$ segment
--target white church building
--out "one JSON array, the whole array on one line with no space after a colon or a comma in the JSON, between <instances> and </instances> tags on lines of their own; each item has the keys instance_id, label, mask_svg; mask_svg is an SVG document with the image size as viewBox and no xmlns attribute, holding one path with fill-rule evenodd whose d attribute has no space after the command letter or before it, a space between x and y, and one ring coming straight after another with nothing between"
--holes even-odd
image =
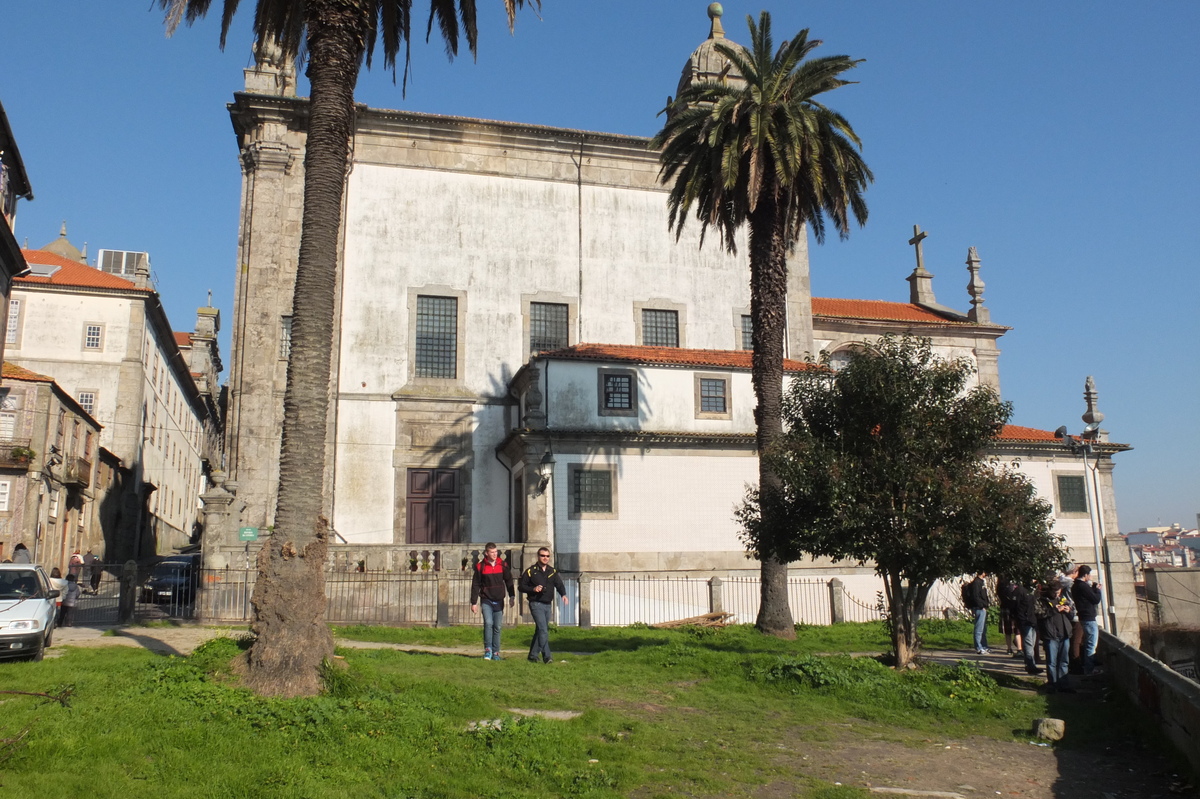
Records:
<instances>
[{"instance_id":1,"label":"white church building","mask_svg":"<svg viewBox=\"0 0 1200 799\"><path fill-rule=\"evenodd\" d=\"M593 574L756 574L738 538L734 509L756 476L749 342L748 246L732 255L714 243L699 247L699 225L690 225L679 239L667 227L666 190L658 183L659 159L642 137L358 107L342 231L330 426L325 470L336 554L371 568L400 568L416 550L441 552L440 566L491 539L517 552L547 543L565 571ZM241 152L243 187L226 434L227 486L245 506L236 524L266 530L273 522L293 288L300 227L307 100L296 96L290 65L259 62L229 107ZM981 382L999 388L998 341L1009 328L992 322L983 303L977 255L967 257L972 287L961 312L938 304L923 264L909 276L908 301L811 298L807 247L803 240L789 259L787 370L804 369L804 360L891 332L930 336L939 355L972 359ZM1081 561L1097 561L1097 533L1118 530L1111 480L1112 454L1126 448L1099 438L1091 448L1094 480L1082 457L1048 431L1010 427L992 456L1018 465L1056 507L1056 526ZM847 580L872 598L879 584L869 568L798 562L797 573ZM683 83L720 72L719 25L684 65ZM219 558L241 551L232 525L208 532L207 551Z\"/></svg>"}]
</instances>

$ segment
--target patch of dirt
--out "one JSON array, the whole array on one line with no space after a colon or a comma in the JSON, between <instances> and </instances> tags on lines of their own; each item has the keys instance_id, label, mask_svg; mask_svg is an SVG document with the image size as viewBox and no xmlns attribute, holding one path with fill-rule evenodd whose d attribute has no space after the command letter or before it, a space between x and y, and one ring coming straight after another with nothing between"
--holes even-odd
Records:
<instances>
[{"instance_id":1,"label":"patch of dirt","mask_svg":"<svg viewBox=\"0 0 1200 799\"><path fill-rule=\"evenodd\" d=\"M1183 792L1167 758L1133 744L1118 751L1110 748L1102 752L1040 746L1021 741L1000 741L984 737L938 740L917 737L905 738L900 730L884 730L865 723L843 727L826 740L781 747L777 765L809 777L864 788L887 787L921 791L956 792L966 796L1000 796L1033 799L1060 799L1085 796L1100 799L1163 799L1196 795L1190 790ZM779 784L763 792L769 797L784 786ZM798 729L796 738L804 739L804 731ZM830 728L822 728L822 738Z\"/></svg>"}]
</instances>

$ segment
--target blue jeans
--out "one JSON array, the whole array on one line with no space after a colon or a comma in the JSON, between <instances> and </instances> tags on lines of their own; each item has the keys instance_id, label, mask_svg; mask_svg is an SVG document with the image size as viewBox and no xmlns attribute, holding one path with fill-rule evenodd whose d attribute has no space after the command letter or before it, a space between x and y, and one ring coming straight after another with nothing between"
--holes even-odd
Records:
<instances>
[{"instance_id":1,"label":"blue jeans","mask_svg":"<svg viewBox=\"0 0 1200 799\"><path fill-rule=\"evenodd\" d=\"M497 602L481 598L480 603L481 612L483 619L483 636L485 649L498 655L500 651L501 641L501 632L503 624L503 601Z\"/></svg>"},{"instance_id":2,"label":"blue jeans","mask_svg":"<svg viewBox=\"0 0 1200 799\"><path fill-rule=\"evenodd\" d=\"M1021 628L1024 662L1026 670L1032 673L1036 671L1035 651L1036 643L1036 627L1031 626Z\"/></svg>"},{"instance_id":3,"label":"blue jeans","mask_svg":"<svg viewBox=\"0 0 1200 799\"><path fill-rule=\"evenodd\" d=\"M977 608L972 611L975 615L974 626L974 644L977 651L988 648L987 641L987 617L988 613L987 608Z\"/></svg>"},{"instance_id":4,"label":"blue jeans","mask_svg":"<svg viewBox=\"0 0 1200 799\"><path fill-rule=\"evenodd\" d=\"M1054 687L1065 687L1067 683L1067 678L1069 666L1070 646L1070 637L1062 639L1051 639L1044 641L1047 658L1047 675L1049 684Z\"/></svg>"},{"instance_id":5,"label":"blue jeans","mask_svg":"<svg viewBox=\"0 0 1200 799\"><path fill-rule=\"evenodd\" d=\"M531 645L528 656L530 660L536 661L540 655L545 662L550 662L552 658L548 640L548 627L553 607L551 602L529 601L528 606L535 623L536 630Z\"/></svg>"},{"instance_id":6,"label":"blue jeans","mask_svg":"<svg viewBox=\"0 0 1200 799\"><path fill-rule=\"evenodd\" d=\"M1099 629L1097 620L1080 621L1084 635L1081 651L1083 671L1084 675L1091 674L1094 670L1094 657L1097 645Z\"/></svg>"}]
</instances>

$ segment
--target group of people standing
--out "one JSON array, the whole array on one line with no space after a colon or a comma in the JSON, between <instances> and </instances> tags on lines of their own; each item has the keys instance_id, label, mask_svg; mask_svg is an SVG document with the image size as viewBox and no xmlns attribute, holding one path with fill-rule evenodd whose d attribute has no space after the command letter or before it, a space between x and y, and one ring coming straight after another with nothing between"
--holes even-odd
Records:
<instances>
[{"instance_id":1,"label":"group of people standing","mask_svg":"<svg viewBox=\"0 0 1200 799\"><path fill-rule=\"evenodd\" d=\"M1099 632L1098 615L1102 598L1101 583L1094 581L1091 566L1068 564L1064 571L1047 574L1041 582L1028 587L1012 579L998 579L1000 626L1005 636L1008 654L1023 658L1027 673L1037 675L1039 658L1044 655L1049 690L1066 693L1075 692L1069 681L1070 666L1073 660L1085 676L1098 673L1095 658ZM987 589L987 573L981 573L963 587L963 601L975 619L974 644L977 654L990 654L987 639L987 614L991 604Z\"/></svg>"},{"instance_id":2,"label":"group of people standing","mask_svg":"<svg viewBox=\"0 0 1200 799\"><path fill-rule=\"evenodd\" d=\"M497 545L489 541L484 548L484 558L475 565L472 578L470 602L472 614L482 612L483 624L484 660L501 661L501 637L505 600L515 601L514 581L508 564L499 555ZM549 548L541 547L537 553L537 562L522 572L515 589L526 595L529 611L535 623L535 632L528 655L529 662L552 663L553 659L549 645L549 625L556 591L565 606L569 602L564 584L558 572L550 562L551 554Z\"/></svg>"}]
</instances>

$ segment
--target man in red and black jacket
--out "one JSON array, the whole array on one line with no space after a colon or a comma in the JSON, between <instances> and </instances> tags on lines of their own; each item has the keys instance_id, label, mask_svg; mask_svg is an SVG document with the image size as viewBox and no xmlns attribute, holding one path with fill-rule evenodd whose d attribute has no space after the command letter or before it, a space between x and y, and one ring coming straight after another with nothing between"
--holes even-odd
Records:
<instances>
[{"instance_id":1,"label":"man in red and black jacket","mask_svg":"<svg viewBox=\"0 0 1200 799\"><path fill-rule=\"evenodd\" d=\"M484 659L500 661L501 634L505 594L511 599L515 598L514 584L508 565L498 554L496 543L488 542L484 549L484 559L475 565L472 580L470 601L472 614L479 613L482 605L484 648Z\"/></svg>"}]
</instances>

